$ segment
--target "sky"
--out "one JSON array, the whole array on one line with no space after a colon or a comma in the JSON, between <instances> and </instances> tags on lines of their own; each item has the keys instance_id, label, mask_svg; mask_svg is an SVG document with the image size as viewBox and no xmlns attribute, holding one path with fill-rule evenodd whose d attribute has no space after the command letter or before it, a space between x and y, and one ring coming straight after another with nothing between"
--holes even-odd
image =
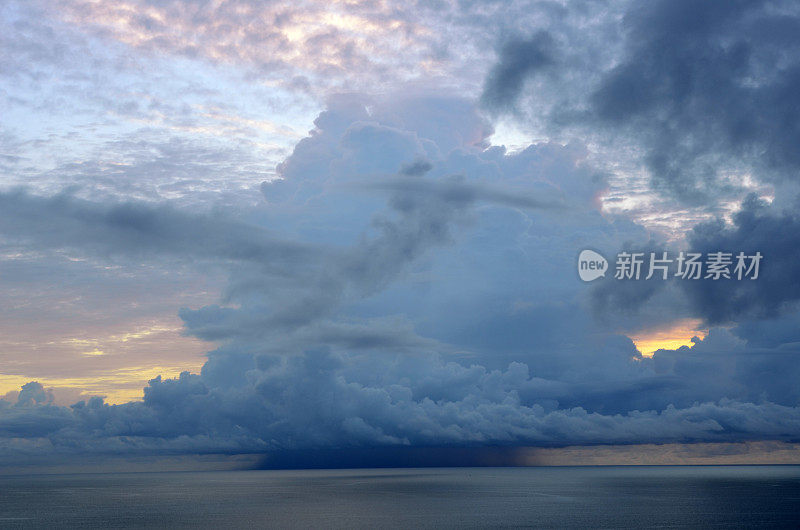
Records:
<instances>
[{"instance_id":1,"label":"sky","mask_svg":"<svg viewBox=\"0 0 800 530\"><path fill-rule=\"evenodd\" d=\"M800 430L800 7L789 1L376 1L121 0L0 1L0 461L68 461L91 455L125 457L236 454L266 455L265 465L328 465L368 449L389 463L442 447L477 463L501 450L516 462L618 460L627 446L669 463L686 453L711 458L752 453L754 461L795 459ZM612 273L619 253L721 253L762 255L757 278L684 279L679 276L619 279ZM608 274L583 283L575 267L584 248L608 258Z\"/></svg>"}]
</instances>

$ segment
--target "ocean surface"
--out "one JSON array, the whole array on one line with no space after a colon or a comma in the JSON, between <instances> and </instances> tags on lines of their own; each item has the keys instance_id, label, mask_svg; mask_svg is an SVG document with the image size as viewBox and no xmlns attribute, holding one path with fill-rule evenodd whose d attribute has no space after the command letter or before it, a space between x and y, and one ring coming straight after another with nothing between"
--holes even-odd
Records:
<instances>
[{"instance_id":1,"label":"ocean surface","mask_svg":"<svg viewBox=\"0 0 800 530\"><path fill-rule=\"evenodd\" d=\"M660 466L656 467L577 467L477 468L136 473L0 476L0 528L401 528L538 527L549 528L705 528L800 527L800 466Z\"/></svg>"}]
</instances>

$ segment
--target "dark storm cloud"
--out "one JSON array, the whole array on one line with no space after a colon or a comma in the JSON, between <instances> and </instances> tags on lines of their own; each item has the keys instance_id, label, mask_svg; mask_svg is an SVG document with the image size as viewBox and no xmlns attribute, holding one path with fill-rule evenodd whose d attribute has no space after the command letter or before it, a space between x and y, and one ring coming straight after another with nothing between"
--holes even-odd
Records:
<instances>
[{"instance_id":1,"label":"dark storm cloud","mask_svg":"<svg viewBox=\"0 0 800 530\"><path fill-rule=\"evenodd\" d=\"M800 295L800 284L797 280L800 275L800 219L797 206L788 210L770 207L751 195L744 203L741 211L735 213L733 226L728 226L720 221L706 223L696 226L688 236L692 250L705 253L721 251L751 255L759 252L763 255L758 278L754 280L731 280L692 282L681 284L700 315L711 323L721 323L748 318L771 318L795 308Z\"/></svg>"},{"instance_id":2,"label":"dark storm cloud","mask_svg":"<svg viewBox=\"0 0 800 530\"><path fill-rule=\"evenodd\" d=\"M554 64L555 47L554 38L548 33L543 31L536 34L527 40L517 39L507 42L501 49L498 63L493 68L487 78L483 89L482 100L487 107L498 110L512 106L521 92L527 79L546 68Z\"/></svg>"},{"instance_id":3,"label":"dark storm cloud","mask_svg":"<svg viewBox=\"0 0 800 530\"><path fill-rule=\"evenodd\" d=\"M795 181L800 164L800 41L800 9L793 1L716 1L665 0L654 2L620 4L628 7L620 25L610 16L603 18L605 31L585 35L565 25L552 26L568 57L553 63L552 41L540 34L502 49L496 68L487 76L484 103L490 108L511 108L518 104L530 104L535 114L546 114L550 126L617 142L618 155L630 156L629 145L641 149L643 161L650 171L654 188L690 204L711 204L725 194L736 192L736 185L725 177L751 172L767 182ZM521 86L548 67L558 74L541 79L530 98ZM597 50L610 50L610 56L596 57Z\"/></svg>"},{"instance_id":4,"label":"dark storm cloud","mask_svg":"<svg viewBox=\"0 0 800 530\"><path fill-rule=\"evenodd\" d=\"M617 252L639 253L643 254L642 277L638 279L615 279L616 269L615 256L609 256L609 269L607 274L592 286L590 293L590 302L595 316L607 323L623 321L627 318L635 319L640 326L646 323L645 316L649 306L658 304L659 308L657 316L651 320L650 324L662 321L665 301L664 296L672 298L673 293L666 292L671 285L658 275L646 279L649 255L654 252L659 255L666 249L665 243L651 239L645 244L634 246L628 241Z\"/></svg>"},{"instance_id":5,"label":"dark storm cloud","mask_svg":"<svg viewBox=\"0 0 800 530\"><path fill-rule=\"evenodd\" d=\"M640 323L647 313L661 314L665 311L701 319L711 325L734 323L748 324L751 320L787 318L797 309L797 303L800 298L800 284L795 280L800 274L800 220L795 203L785 207L768 204L751 194L743 203L741 210L734 214L730 224L721 219L700 223L687 233L687 252L699 253L705 259L710 253L723 252L731 254L730 278L706 279L706 272L697 280L675 278L676 264L672 262L668 281L655 276L649 280L617 280L610 276L597 284L591 291L592 304L596 315L608 322L622 323L629 314L633 314ZM749 257L761 253L757 279L737 279L733 271L739 252L747 257L746 264L750 264ZM659 254L667 249L673 261L679 253L678 249L652 245L635 249L623 247L626 251L642 252L645 257L644 272L650 252ZM772 331L780 336L784 333L777 328ZM778 340L763 336L760 341Z\"/></svg>"},{"instance_id":6,"label":"dark storm cloud","mask_svg":"<svg viewBox=\"0 0 800 530\"><path fill-rule=\"evenodd\" d=\"M594 313L609 325L631 330L656 323L666 315L702 318L706 323L717 324L777 317L797 309L796 224L797 203L789 196L796 192L800 162L800 10L795 2L758 0L697 2L666 0L646 3L620 2L607 5L612 10L599 18L598 31L576 33L573 19L553 20L547 30L551 38L536 34L528 41L501 49L495 68L487 75L483 102L490 110L527 111L526 118L534 123L543 118L546 130L596 139L601 157L618 167L619 160L639 160L648 170L651 188L665 200L675 199L708 215L724 216L723 208L741 201L748 189L773 187L776 204L769 208L757 207L755 198L746 199L731 228L722 221L703 222L686 234L689 248L701 252L763 253L762 277L756 281L626 281L602 280L590 290ZM639 242L634 245L643 252L668 250ZM614 9L622 7L624 16L614 17Z\"/></svg>"},{"instance_id":7,"label":"dark storm cloud","mask_svg":"<svg viewBox=\"0 0 800 530\"><path fill-rule=\"evenodd\" d=\"M720 169L731 171L754 167L773 180L793 179L800 162L797 146L800 141L800 54L800 21L797 5L791 2L737 1L690 2L669 0L634 6L626 17L627 38L622 63L606 74L591 97L591 120L600 125L629 132L634 141L641 141L646 150L646 161L652 172L655 185L689 201L707 201L713 197L706 195L719 186Z\"/></svg>"},{"instance_id":8,"label":"dark storm cloud","mask_svg":"<svg viewBox=\"0 0 800 530\"><path fill-rule=\"evenodd\" d=\"M362 469L367 468L480 467L484 466L497 467L518 465L523 461L515 447L422 447L398 446L400 447L345 448L314 450L288 450L271 452L254 465L255 469L310 469L321 468Z\"/></svg>"},{"instance_id":9,"label":"dark storm cloud","mask_svg":"<svg viewBox=\"0 0 800 530\"><path fill-rule=\"evenodd\" d=\"M755 347L764 348L776 348L787 345L795 345L798 339L797 330L800 329L800 316L796 313L791 313L777 317L764 320L752 321L747 321L743 322L733 329L733 333Z\"/></svg>"},{"instance_id":10,"label":"dark storm cloud","mask_svg":"<svg viewBox=\"0 0 800 530\"><path fill-rule=\"evenodd\" d=\"M767 401L795 408L800 401L800 391L794 382L800 374L800 366L797 361L800 355L797 340L800 336L796 328L770 347L745 337L754 333L756 328L764 326L763 322L747 324L746 328L734 327L730 331L724 328L712 328L705 340L695 339L693 346L680 348L676 350L658 350L653 356L654 370L658 378L670 373L677 381L655 393L661 399L668 399L678 407L685 407L692 403L706 401L712 396L726 395L730 399L753 403ZM762 331L768 331L771 326L766 326Z\"/></svg>"}]
</instances>

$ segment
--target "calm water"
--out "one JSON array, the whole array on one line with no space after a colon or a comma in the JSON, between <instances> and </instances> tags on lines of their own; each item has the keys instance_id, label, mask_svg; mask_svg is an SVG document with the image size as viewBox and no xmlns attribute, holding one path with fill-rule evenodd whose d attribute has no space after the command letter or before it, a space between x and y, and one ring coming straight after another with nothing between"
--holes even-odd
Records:
<instances>
[{"instance_id":1,"label":"calm water","mask_svg":"<svg viewBox=\"0 0 800 530\"><path fill-rule=\"evenodd\" d=\"M10 476L0 477L0 528L177 528L221 528L292 527L340 528L411 527L548 527L632 528L637 527L683 528L724 527L800 527L800 466L750 466L746 467L587 467L559 468L484 468L300 471L261 471Z\"/></svg>"}]
</instances>

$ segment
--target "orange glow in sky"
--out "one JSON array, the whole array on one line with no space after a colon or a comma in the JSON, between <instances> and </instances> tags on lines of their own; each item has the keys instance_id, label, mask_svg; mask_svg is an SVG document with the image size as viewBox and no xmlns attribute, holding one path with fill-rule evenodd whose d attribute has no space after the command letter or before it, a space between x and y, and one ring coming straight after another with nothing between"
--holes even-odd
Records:
<instances>
[{"instance_id":1,"label":"orange glow in sky","mask_svg":"<svg viewBox=\"0 0 800 530\"><path fill-rule=\"evenodd\" d=\"M661 327L642 330L629 336L643 356L651 357L657 349L676 349L682 346L691 346L693 337L705 338L708 333L708 329L703 328L701 319L682 319Z\"/></svg>"},{"instance_id":2,"label":"orange glow in sky","mask_svg":"<svg viewBox=\"0 0 800 530\"><path fill-rule=\"evenodd\" d=\"M142 399L148 381L160 375L165 378L177 377L182 371L198 372L205 360L204 353L209 346L198 339L182 335L177 316L163 322L153 321L124 330L105 332L82 331L71 337L58 336L40 337L38 341L22 337L0 344L23 360L12 363L7 361L0 376L0 396L14 402L21 386L35 380L51 392L55 404L68 405L93 396L104 396L107 403L115 404Z\"/></svg>"}]
</instances>

